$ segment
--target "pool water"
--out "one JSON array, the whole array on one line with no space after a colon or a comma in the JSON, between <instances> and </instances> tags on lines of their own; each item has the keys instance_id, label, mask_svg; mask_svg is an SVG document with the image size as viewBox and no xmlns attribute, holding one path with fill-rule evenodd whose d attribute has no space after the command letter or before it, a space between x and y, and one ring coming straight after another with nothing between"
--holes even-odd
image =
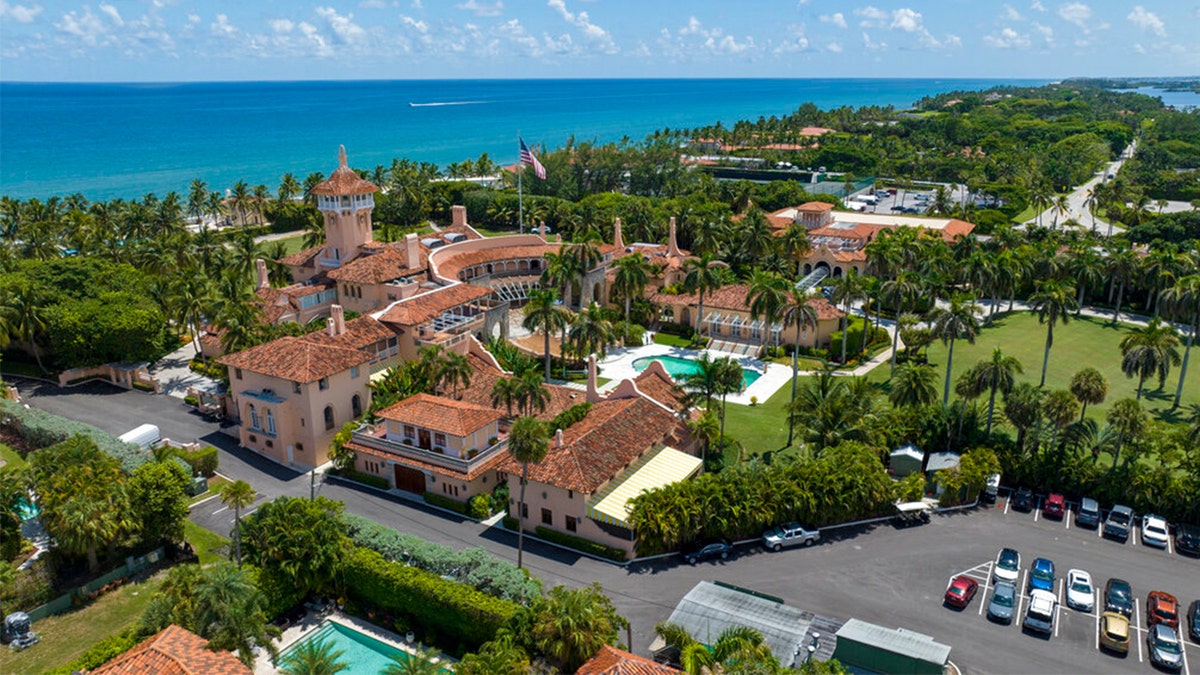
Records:
<instances>
[{"instance_id":1,"label":"pool water","mask_svg":"<svg viewBox=\"0 0 1200 675\"><path fill-rule=\"evenodd\" d=\"M40 513L40 510L36 504L29 500L25 499L21 499L18 503L18 511L22 521L27 521L37 517Z\"/></svg>"},{"instance_id":2,"label":"pool water","mask_svg":"<svg viewBox=\"0 0 1200 675\"><path fill-rule=\"evenodd\" d=\"M697 362L691 359L668 356L655 356L653 357L644 357L634 360L632 365L637 372L642 372L648 367L652 361L659 361L673 378L678 380L699 370ZM761 373L743 368L743 386L748 387L761 377Z\"/></svg>"},{"instance_id":3,"label":"pool water","mask_svg":"<svg viewBox=\"0 0 1200 675\"><path fill-rule=\"evenodd\" d=\"M398 654L402 654L404 658L411 658L407 652L382 642L342 624L330 621L326 621L314 632L293 644L281 653L276 663L282 666L288 656L304 643L326 641L332 645L332 651L343 651L338 660L348 664L348 668L340 672L346 675L376 675L395 662L393 657Z\"/></svg>"}]
</instances>

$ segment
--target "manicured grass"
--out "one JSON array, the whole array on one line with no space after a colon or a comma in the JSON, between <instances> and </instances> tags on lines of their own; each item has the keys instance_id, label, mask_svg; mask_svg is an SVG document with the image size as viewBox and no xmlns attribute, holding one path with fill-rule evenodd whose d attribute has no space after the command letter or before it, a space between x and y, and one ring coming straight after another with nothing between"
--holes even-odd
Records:
<instances>
[{"instance_id":1,"label":"manicured grass","mask_svg":"<svg viewBox=\"0 0 1200 675\"><path fill-rule=\"evenodd\" d=\"M570 373L569 371L566 381L576 383L587 383L587 377L586 373ZM597 374L596 382L596 386L600 387L610 382L612 378L608 378L598 375ZM554 374L552 370L552 376Z\"/></svg>"},{"instance_id":2,"label":"manicured grass","mask_svg":"<svg viewBox=\"0 0 1200 675\"><path fill-rule=\"evenodd\" d=\"M13 448L0 442L0 460L3 460L5 466L14 469L24 468L27 464L26 460L19 455Z\"/></svg>"},{"instance_id":3,"label":"manicured grass","mask_svg":"<svg viewBox=\"0 0 1200 675\"><path fill-rule=\"evenodd\" d=\"M283 243L286 250L286 254L289 255L296 253L304 249L303 243L304 241L304 234L300 233L293 236L282 238L275 241ZM274 242L264 242L260 247L271 245Z\"/></svg>"},{"instance_id":4,"label":"manicured grass","mask_svg":"<svg viewBox=\"0 0 1200 675\"><path fill-rule=\"evenodd\" d=\"M766 401L761 401L755 406L750 406L728 403L726 413L726 433L743 444L747 458L778 452L784 448L787 440L787 418L786 409L791 399L791 384L786 384ZM805 386L809 378L801 375L796 383L799 388Z\"/></svg>"},{"instance_id":5,"label":"manicured grass","mask_svg":"<svg viewBox=\"0 0 1200 675\"><path fill-rule=\"evenodd\" d=\"M230 544L230 539L214 533L207 530L187 519L184 523L184 535L186 540L191 543L197 554L201 565L222 561L226 559L222 550Z\"/></svg>"},{"instance_id":6,"label":"manicured grass","mask_svg":"<svg viewBox=\"0 0 1200 675\"><path fill-rule=\"evenodd\" d=\"M1103 423L1105 413L1115 401L1136 396L1137 380L1128 378L1120 371L1121 356L1118 343L1134 328L1126 324L1113 325L1109 321L1087 317L1071 318L1070 323L1056 325L1047 373L1046 390L1066 389L1076 371L1090 366L1100 371L1109 381L1109 392L1105 403L1088 407L1087 416ZM1028 311L997 316L991 327L982 329L973 345L960 340L956 342L952 377L956 377L979 361L990 358L993 349L998 346L1008 355L1019 358L1025 372L1016 380L1039 383L1047 326L1038 323L1036 316ZM1141 404L1154 416L1171 421L1179 421L1178 414L1190 404L1200 402L1200 377L1193 367L1186 383L1181 403L1183 407L1174 417L1169 412L1178 380L1179 368L1172 368L1164 388L1159 391L1156 379L1146 380ZM939 371L938 388L942 387L947 350L939 341L928 349L929 360ZM887 380L888 370L885 364L868 375L871 381L883 383Z\"/></svg>"},{"instance_id":7,"label":"manicured grass","mask_svg":"<svg viewBox=\"0 0 1200 675\"><path fill-rule=\"evenodd\" d=\"M7 648L0 650L0 673L38 673L68 664L97 642L117 634L136 623L166 574L161 572L145 582L128 584L101 597L91 604L64 614L49 617L34 624L34 630L42 639L37 645L20 652L10 652Z\"/></svg>"},{"instance_id":8,"label":"manicured grass","mask_svg":"<svg viewBox=\"0 0 1200 675\"><path fill-rule=\"evenodd\" d=\"M663 333L655 333L653 337L653 343L680 348L694 348L691 340L680 336Z\"/></svg>"},{"instance_id":9,"label":"manicured grass","mask_svg":"<svg viewBox=\"0 0 1200 675\"><path fill-rule=\"evenodd\" d=\"M215 475L208 479L208 491L195 496L190 499L190 504L194 504L214 496L221 486L232 481L220 476Z\"/></svg>"}]
</instances>

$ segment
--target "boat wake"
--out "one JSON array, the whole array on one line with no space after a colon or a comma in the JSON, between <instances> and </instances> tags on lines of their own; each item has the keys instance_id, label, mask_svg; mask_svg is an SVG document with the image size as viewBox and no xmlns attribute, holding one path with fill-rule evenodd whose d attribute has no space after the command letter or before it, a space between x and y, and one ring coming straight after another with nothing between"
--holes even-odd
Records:
<instances>
[{"instance_id":1,"label":"boat wake","mask_svg":"<svg viewBox=\"0 0 1200 675\"><path fill-rule=\"evenodd\" d=\"M409 107L435 107L448 106L467 105L482 104L488 101L449 101L447 102L424 102L420 103L414 102L409 102Z\"/></svg>"}]
</instances>

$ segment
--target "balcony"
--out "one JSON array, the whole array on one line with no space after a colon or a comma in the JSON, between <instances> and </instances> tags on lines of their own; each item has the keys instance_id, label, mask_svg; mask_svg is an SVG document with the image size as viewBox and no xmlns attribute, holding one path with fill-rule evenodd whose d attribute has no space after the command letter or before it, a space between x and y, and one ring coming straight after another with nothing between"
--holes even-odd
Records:
<instances>
[{"instance_id":1,"label":"balcony","mask_svg":"<svg viewBox=\"0 0 1200 675\"><path fill-rule=\"evenodd\" d=\"M506 451L508 443L507 433L501 432L499 440L495 444L481 450L474 457L462 458L452 455L442 454L432 449L428 450L406 443L386 438L386 424L363 424L353 432L353 442L397 456L435 465L466 474L472 468Z\"/></svg>"}]
</instances>

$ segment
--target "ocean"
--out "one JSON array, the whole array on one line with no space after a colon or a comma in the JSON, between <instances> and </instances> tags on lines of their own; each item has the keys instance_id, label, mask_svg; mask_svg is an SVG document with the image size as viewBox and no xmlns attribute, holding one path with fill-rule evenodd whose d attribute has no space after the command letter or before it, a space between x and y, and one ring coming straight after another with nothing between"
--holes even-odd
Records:
<instances>
[{"instance_id":1,"label":"ocean","mask_svg":"<svg viewBox=\"0 0 1200 675\"><path fill-rule=\"evenodd\" d=\"M0 194L19 199L79 193L90 199L137 198L149 193L186 192L191 181L198 178L221 191L239 180L276 189L281 175L291 171L300 181L311 172L329 173L336 165L338 144L345 144L351 166L368 169L403 157L445 165L487 153L499 163L516 161L518 132L528 144L557 147L573 134L578 140L640 140L656 129L692 127L789 113L807 101L822 108L870 105L908 106L924 96L955 89L981 89L1003 84L1038 85L1048 80L940 79L643 79L621 80L330 81L151 84L66 84L0 83Z\"/></svg>"}]
</instances>

